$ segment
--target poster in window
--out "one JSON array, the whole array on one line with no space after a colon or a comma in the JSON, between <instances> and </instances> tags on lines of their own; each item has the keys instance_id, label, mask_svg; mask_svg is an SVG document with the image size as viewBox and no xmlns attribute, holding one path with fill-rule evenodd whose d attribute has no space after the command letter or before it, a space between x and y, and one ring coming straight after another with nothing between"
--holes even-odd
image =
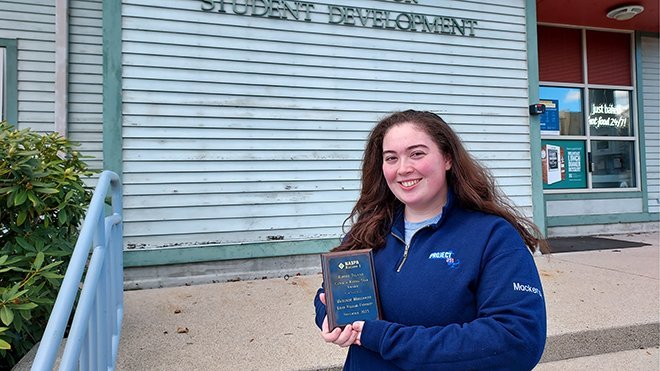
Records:
<instances>
[{"instance_id":1,"label":"poster in window","mask_svg":"<svg viewBox=\"0 0 660 371\"><path fill-rule=\"evenodd\" d=\"M630 113L630 105L631 99L629 91L604 89L590 89L589 94L589 113L588 120L591 135L598 136L629 136L633 135Z\"/></svg>"},{"instance_id":2,"label":"poster in window","mask_svg":"<svg viewBox=\"0 0 660 371\"><path fill-rule=\"evenodd\" d=\"M581 141L557 140L543 140L541 153L542 163L543 185L544 189L567 189L586 188L587 184L586 179L586 158L585 143Z\"/></svg>"},{"instance_id":3,"label":"poster in window","mask_svg":"<svg viewBox=\"0 0 660 371\"><path fill-rule=\"evenodd\" d=\"M559 101L552 99L543 99L539 102L545 105L546 109L544 113L540 115L541 135L560 135L559 107Z\"/></svg>"}]
</instances>

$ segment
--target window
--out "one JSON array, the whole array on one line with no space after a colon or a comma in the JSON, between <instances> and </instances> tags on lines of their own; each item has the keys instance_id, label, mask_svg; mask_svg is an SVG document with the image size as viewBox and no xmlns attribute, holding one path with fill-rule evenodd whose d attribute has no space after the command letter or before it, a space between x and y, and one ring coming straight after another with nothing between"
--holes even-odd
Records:
<instances>
[{"instance_id":1,"label":"window","mask_svg":"<svg viewBox=\"0 0 660 371\"><path fill-rule=\"evenodd\" d=\"M577 88L559 87L541 87L540 93L541 99L541 103L545 104L549 114L542 117L542 122L541 133L548 135L585 135L582 89Z\"/></svg>"},{"instance_id":2,"label":"window","mask_svg":"<svg viewBox=\"0 0 660 371\"><path fill-rule=\"evenodd\" d=\"M545 190L580 189L591 190L638 189L637 142L637 131L634 114L634 91L632 69L632 34L546 26L539 26L539 46L540 102L546 105L546 112L541 118L543 178Z\"/></svg>"}]
</instances>

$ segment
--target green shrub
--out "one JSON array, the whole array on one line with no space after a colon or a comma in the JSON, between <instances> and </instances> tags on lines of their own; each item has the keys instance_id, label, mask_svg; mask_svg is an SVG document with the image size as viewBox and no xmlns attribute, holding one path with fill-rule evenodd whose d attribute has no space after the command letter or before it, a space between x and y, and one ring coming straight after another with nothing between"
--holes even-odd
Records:
<instances>
[{"instance_id":1,"label":"green shrub","mask_svg":"<svg viewBox=\"0 0 660 371\"><path fill-rule=\"evenodd\" d=\"M74 144L57 134L42 135L28 130L17 130L5 122L0 122L0 327L0 367L11 367L40 340L44 330L76 240L80 226L91 198L91 193L80 177L93 175L82 160L80 154L74 150Z\"/></svg>"}]
</instances>

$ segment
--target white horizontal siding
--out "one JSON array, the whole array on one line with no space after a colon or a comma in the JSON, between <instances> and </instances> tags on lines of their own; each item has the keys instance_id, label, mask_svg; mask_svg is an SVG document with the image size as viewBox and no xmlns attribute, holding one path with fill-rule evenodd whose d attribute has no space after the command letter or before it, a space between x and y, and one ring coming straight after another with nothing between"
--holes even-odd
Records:
<instances>
[{"instance_id":1,"label":"white horizontal siding","mask_svg":"<svg viewBox=\"0 0 660 371\"><path fill-rule=\"evenodd\" d=\"M642 37L642 68L643 102L646 160L646 165L649 211L655 213L660 212L660 56L659 58L660 50L657 37Z\"/></svg>"},{"instance_id":2,"label":"white horizontal siding","mask_svg":"<svg viewBox=\"0 0 660 371\"><path fill-rule=\"evenodd\" d=\"M11 39L16 39L18 52L18 127L22 129L29 128L38 132L52 132L54 128L54 106L55 34L55 1L41 0L27 2L23 1L12 1L0 0L0 38Z\"/></svg>"},{"instance_id":3,"label":"white horizontal siding","mask_svg":"<svg viewBox=\"0 0 660 371\"><path fill-rule=\"evenodd\" d=\"M355 6L478 19L476 38L384 30L327 24L326 4L316 4L312 23L200 11L202 2L177 0L160 1L126 0L122 4L123 118L123 162L126 214L125 232L127 245L152 247L268 241L274 235L288 240L339 237L342 224L359 194L359 170L366 136L377 120L392 111L411 108L431 110L443 116L458 132L474 156L491 169L501 187L524 212L531 216L531 190L524 1L451 1L415 5L369 0L350 2Z\"/></svg>"}]
</instances>

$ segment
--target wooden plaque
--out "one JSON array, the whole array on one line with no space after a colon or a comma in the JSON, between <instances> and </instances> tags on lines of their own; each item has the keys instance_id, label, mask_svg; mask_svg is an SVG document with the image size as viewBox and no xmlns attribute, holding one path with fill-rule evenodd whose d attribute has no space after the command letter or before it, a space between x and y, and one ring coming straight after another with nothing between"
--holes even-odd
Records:
<instances>
[{"instance_id":1,"label":"wooden plaque","mask_svg":"<svg viewBox=\"0 0 660 371\"><path fill-rule=\"evenodd\" d=\"M326 301L326 309L330 332L336 327L341 327L359 320L382 319L375 274L372 251L368 249L321 254L321 259Z\"/></svg>"}]
</instances>

